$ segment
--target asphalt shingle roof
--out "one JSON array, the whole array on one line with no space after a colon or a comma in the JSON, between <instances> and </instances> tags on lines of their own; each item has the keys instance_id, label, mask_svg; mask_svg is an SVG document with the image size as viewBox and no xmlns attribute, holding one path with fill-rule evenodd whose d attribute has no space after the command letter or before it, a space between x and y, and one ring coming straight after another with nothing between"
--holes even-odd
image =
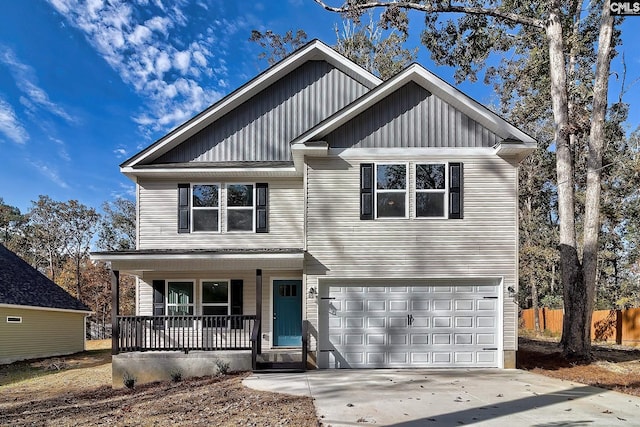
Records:
<instances>
[{"instance_id":1,"label":"asphalt shingle roof","mask_svg":"<svg viewBox=\"0 0 640 427\"><path fill-rule=\"evenodd\" d=\"M0 244L0 304L5 304L86 311L91 310L64 290L4 246Z\"/></svg>"}]
</instances>

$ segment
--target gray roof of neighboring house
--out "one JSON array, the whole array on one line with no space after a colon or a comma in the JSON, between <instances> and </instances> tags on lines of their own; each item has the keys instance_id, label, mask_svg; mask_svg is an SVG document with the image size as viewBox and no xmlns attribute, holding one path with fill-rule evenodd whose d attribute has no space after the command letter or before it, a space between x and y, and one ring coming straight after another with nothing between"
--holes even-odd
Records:
<instances>
[{"instance_id":1,"label":"gray roof of neighboring house","mask_svg":"<svg viewBox=\"0 0 640 427\"><path fill-rule=\"evenodd\" d=\"M0 244L0 304L27 306L83 311L91 311L88 307L75 298L8 249Z\"/></svg>"}]
</instances>

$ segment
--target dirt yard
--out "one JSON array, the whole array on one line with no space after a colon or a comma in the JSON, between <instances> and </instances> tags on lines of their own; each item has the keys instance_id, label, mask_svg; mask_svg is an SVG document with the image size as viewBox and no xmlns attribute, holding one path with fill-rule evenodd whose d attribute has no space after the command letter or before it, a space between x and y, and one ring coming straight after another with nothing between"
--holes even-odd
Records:
<instances>
[{"instance_id":1,"label":"dirt yard","mask_svg":"<svg viewBox=\"0 0 640 427\"><path fill-rule=\"evenodd\" d=\"M242 380L248 374L230 375L219 378L202 378L137 386L133 389L115 390L111 389L111 374L110 351L95 349L78 355L26 363L26 362L0 367L0 426L112 426L140 425L223 426L319 426L311 398L256 391L243 387Z\"/></svg>"},{"instance_id":2,"label":"dirt yard","mask_svg":"<svg viewBox=\"0 0 640 427\"><path fill-rule=\"evenodd\" d=\"M202 378L137 386L133 389L113 390L111 386L111 358L107 342L90 343L89 351L69 357L17 363L0 367L0 426L81 426L126 425L241 426L318 426L312 399L257 391L242 387L242 380L247 374L230 375L219 378ZM519 340L518 364L520 368L544 375L601 387L640 396L640 350L613 346L594 346L594 361L590 364L571 363L562 359L556 341L548 339L524 337Z\"/></svg>"},{"instance_id":3,"label":"dirt yard","mask_svg":"<svg viewBox=\"0 0 640 427\"><path fill-rule=\"evenodd\" d=\"M640 397L640 349L606 344L600 345L594 342L592 354L593 358L590 363L568 361L562 358L557 339L537 337L520 337L517 358L518 368L552 377L604 388Z\"/></svg>"}]
</instances>

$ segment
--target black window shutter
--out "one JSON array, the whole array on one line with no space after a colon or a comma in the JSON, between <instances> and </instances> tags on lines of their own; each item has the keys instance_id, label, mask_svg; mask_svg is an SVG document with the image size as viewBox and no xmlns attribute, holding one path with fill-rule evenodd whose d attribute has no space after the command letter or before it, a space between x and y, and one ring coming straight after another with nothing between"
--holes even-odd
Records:
<instances>
[{"instance_id":1,"label":"black window shutter","mask_svg":"<svg viewBox=\"0 0 640 427\"><path fill-rule=\"evenodd\" d=\"M256 233L268 233L268 183L256 183Z\"/></svg>"},{"instance_id":2,"label":"black window shutter","mask_svg":"<svg viewBox=\"0 0 640 427\"><path fill-rule=\"evenodd\" d=\"M463 163L457 163L449 163L449 219L463 219Z\"/></svg>"},{"instance_id":3,"label":"black window shutter","mask_svg":"<svg viewBox=\"0 0 640 427\"><path fill-rule=\"evenodd\" d=\"M152 284L153 288L153 316L165 316L165 280L153 280ZM154 319L154 329L162 329L165 321L158 319Z\"/></svg>"},{"instance_id":4,"label":"black window shutter","mask_svg":"<svg viewBox=\"0 0 640 427\"><path fill-rule=\"evenodd\" d=\"M360 220L373 220L373 164L369 163L364 163L360 165Z\"/></svg>"},{"instance_id":5,"label":"black window shutter","mask_svg":"<svg viewBox=\"0 0 640 427\"><path fill-rule=\"evenodd\" d=\"M178 184L178 233L190 233L190 184Z\"/></svg>"},{"instance_id":6,"label":"black window shutter","mask_svg":"<svg viewBox=\"0 0 640 427\"><path fill-rule=\"evenodd\" d=\"M233 315L243 315L243 280L239 279L232 279L230 282L231 301L230 314ZM231 325L232 329L242 329L243 325L241 320L233 320Z\"/></svg>"}]
</instances>

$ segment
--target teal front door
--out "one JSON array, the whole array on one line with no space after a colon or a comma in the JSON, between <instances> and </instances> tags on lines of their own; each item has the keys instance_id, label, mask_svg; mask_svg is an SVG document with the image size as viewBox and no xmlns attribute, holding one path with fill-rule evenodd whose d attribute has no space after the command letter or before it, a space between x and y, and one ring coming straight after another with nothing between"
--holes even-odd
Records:
<instances>
[{"instance_id":1,"label":"teal front door","mask_svg":"<svg viewBox=\"0 0 640 427\"><path fill-rule=\"evenodd\" d=\"M301 332L302 326L302 280L274 280L273 285L273 346L301 346L302 342L302 336Z\"/></svg>"}]
</instances>

